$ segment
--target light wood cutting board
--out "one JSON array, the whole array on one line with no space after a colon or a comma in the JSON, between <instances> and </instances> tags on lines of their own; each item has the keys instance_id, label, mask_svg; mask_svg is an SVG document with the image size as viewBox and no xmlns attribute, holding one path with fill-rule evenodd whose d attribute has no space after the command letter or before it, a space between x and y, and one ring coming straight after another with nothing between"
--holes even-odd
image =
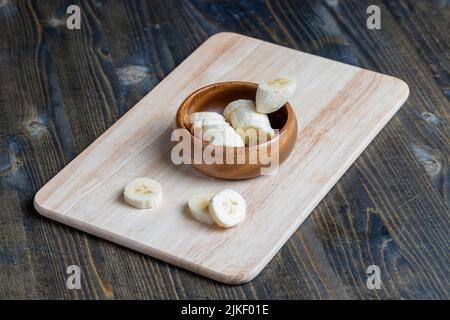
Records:
<instances>
[{"instance_id":1,"label":"light wood cutting board","mask_svg":"<svg viewBox=\"0 0 450 320\"><path fill-rule=\"evenodd\" d=\"M137 104L41 189L35 196L35 206L38 212L52 219L213 279L230 284L237 284L249 281L261 271L309 214L406 100L410 91L404 81L392 77L232 33L220 33L211 37ZM297 115L299 130L296 147L276 175L241 181L223 181L209 178L188 165L176 166L171 161L171 129L178 106L189 93L207 84L230 80L240 80L256 82L280 75L294 76L298 82L296 94L290 101ZM202 190L216 191L230 187L242 193L249 207L246 219L235 228L223 229L199 223L190 216L186 206L188 199ZM163 203L155 209L138 210L126 205L122 199L123 188L130 180L140 176L148 176L161 182L164 192Z\"/></svg>"}]
</instances>

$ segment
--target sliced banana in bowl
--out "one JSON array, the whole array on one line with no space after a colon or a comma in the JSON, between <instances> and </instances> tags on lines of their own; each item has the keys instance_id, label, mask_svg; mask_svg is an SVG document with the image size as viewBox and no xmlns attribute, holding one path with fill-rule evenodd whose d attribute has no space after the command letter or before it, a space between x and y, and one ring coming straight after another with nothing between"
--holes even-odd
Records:
<instances>
[{"instance_id":1,"label":"sliced banana in bowl","mask_svg":"<svg viewBox=\"0 0 450 320\"><path fill-rule=\"evenodd\" d=\"M193 118L198 118L192 124L191 131L194 136L202 140L209 141L217 146L234 147L244 147L244 143L242 139L228 122L226 122L222 115L218 114L222 118L217 118L209 114L215 114L212 112L197 112ZM205 120L199 120L203 118Z\"/></svg>"},{"instance_id":2,"label":"sliced banana in bowl","mask_svg":"<svg viewBox=\"0 0 450 320\"><path fill-rule=\"evenodd\" d=\"M190 130L192 134L196 135L200 134L202 130L206 127L212 126L218 124L227 124L224 117L220 114L215 112L208 112L195 112L190 115L189 120Z\"/></svg>"},{"instance_id":3,"label":"sliced banana in bowl","mask_svg":"<svg viewBox=\"0 0 450 320\"><path fill-rule=\"evenodd\" d=\"M231 102L224 110L225 118L229 120L232 126L241 137L247 146L266 142L275 136L275 132L271 126L271 124L267 115L256 111L256 106L254 101L246 99L242 99Z\"/></svg>"},{"instance_id":4,"label":"sliced banana in bowl","mask_svg":"<svg viewBox=\"0 0 450 320\"><path fill-rule=\"evenodd\" d=\"M190 119L191 123L194 123L200 121L214 120L219 121L225 121L225 118L220 114L216 112L213 112L204 111L200 112L195 112L190 115Z\"/></svg>"},{"instance_id":5,"label":"sliced banana in bowl","mask_svg":"<svg viewBox=\"0 0 450 320\"><path fill-rule=\"evenodd\" d=\"M258 84L255 101L256 101L256 110L261 113L268 114L276 111L285 105L288 100L290 99L294 92L296 87L296 79L288 77L281 77L262 82Z\"/></svg>"},{"instance_id":6,"label":"sliced banana in bowl","mask_svg":"<svg viewBox=\"0 0 450 320\"><path fill-rule=\"evenodd\" d=\"M230 129L216 130L210 128L205 131L204 137L216 146L235 147L244 147L245 145L243 140L239 134L230 127Z\"/></svg>"},{"instance_id":7,"label":"sliced banana in bowl","mask_svg":"<svg viewBox=\"0 0 450 320\"><path fill-rule=\"evenodd\" d=\"M249 82L237 81L227 81L229 82L215 83L201 88L190 94L181 104L177 112L177 128L185 129L194 137L191 141L193 147L186 158L191 158L189 164L211 177L236 180L252 178L263 174L260 168L271 165L261 160L261 157L253 157L250 153L264 149L270 151L266 159L274 155L278 156L277 166L281 164L291 153L297 139L297 122L295 114L289 102L285 102L280 108L273 112L268 114L258 111L256 100L258 84ZM200 163L196 160L195 150L197 146L201 149L202 153L215 156L223 154L222 161L214 162L204 161ZM229 163L224 155L233 154L238 161ZM225 147L221 150L210 152L211 145ZM277 150L275 153L269 150ZM240 158L245 160L240 162Z\"/></svg>"}]
</instances>

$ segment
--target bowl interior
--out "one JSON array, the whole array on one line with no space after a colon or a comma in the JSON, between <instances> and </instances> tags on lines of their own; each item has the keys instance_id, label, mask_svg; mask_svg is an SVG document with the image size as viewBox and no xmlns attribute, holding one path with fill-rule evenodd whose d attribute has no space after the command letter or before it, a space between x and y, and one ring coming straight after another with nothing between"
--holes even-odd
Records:
<instances>
[{"instance_id":1,"label":"bowl interior","mask_svg":"<svg viewBox=\"0 0 450 320\"><path fill-rule=\"evenodd\" d=\"M231 102L240 99L249 99L254 101L256 96L257 84L248 82L223 82L225 83L220 83L209 85L198 90L193 93L187 98L183 104L183 109L182 114L184 127L190 129L189 118L191 114L195 112L212 111L217 112L222 114L225 107ZM288 119L288 110L286 105L275 112L268 115L272 128L282 131Z\"/></svg>"}]
</instances>

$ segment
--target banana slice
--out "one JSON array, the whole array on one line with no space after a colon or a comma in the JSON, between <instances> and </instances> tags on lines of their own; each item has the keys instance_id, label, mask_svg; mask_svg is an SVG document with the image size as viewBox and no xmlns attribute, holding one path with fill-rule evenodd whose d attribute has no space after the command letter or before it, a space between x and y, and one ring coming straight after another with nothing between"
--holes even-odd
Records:
<instances>
[{"instance_id":1,"label":"banana slice","mask_svg":"<svg viewBox=\"0 0 450 320\"><path fill-rule=\"evenodd\" d=\"M126 186L123 193L125 201L129 204L135 207L140 209L156 207L162 200L162 188L159 182L155 180L144 177L140 177L135 179L128 184Z\"/></svg>"},{"instance_id":2,"label":"banana slice","mask_svg":"<svg viewBox=\"0 0 450 320\"><path fill-rule=\"evenodd\" d=\"M214 224L214 221L211 216L209 210L209 202L214 195L214 193L206 192L202 192L190 198L188 202L188 206L193 217L199 221L208 224Z\"/></svg>"},{"instance_id":3,"label":"banana slice","mask_svg":"<svg viewBox=\"0 0 450 320\"><path fill-rule=\"evenodd\" d=\"M224 123L219 123L203 127L202 133L203 135L203 139L205 140L209 140L215 136L220 135L227 133L235 132L233 128L226 122L222 122Z\"/></svg>"},{"instance_id":4,"label":"banana slice","mask_svg":"<svg viewBox=\"0 0 450 320\"><path fill-rule=\"evenodd\" d=\"M242 107L249 107L247 106L252 105L255 103L251 100L244 99L241 99L233 101L226 106L224 110L224 116L227 121L230 121L231 114L238 109Z\"/></svg>"},{"instance_id":5,"label":"banana slice","mask_svg":"<svg viewBox=\"0 0 450 320\"><path fill-rule=\"evenodd\" d=\"M244 147L245 145L243 140L239 134L237 134L234 130L232 131L224 131L220 134L214 135L211 140L212 143L217 146L234 147Z\"/></svg>"},{"instance_id":6,"label":"banana slice","mask_svg":"<svg viewBox=\"0 0 450 320\"><path fill-rule=\"evenodd\" d=\"M214 112L195 112L190 115L191 131L194 135L200 138L203 130L207 127L223 124L224 125L228 125L225 120L225 119L221 114Z\"/></svg>"},{"instance_id":7,"label":"banana slice","mask_svg":"<svg viewBox=\"0 0 450 320\"><path fill-rule=\"evenodd\" d=\"M204 124L201 128L199 127L195 127L201 129L196 131L198 133L202 133L205 135L207 131L211 133L215 132L228 131L233 131L234 130L230 125L228 122L222 121L220 122L208 121L204 123Z\"/></svg>"},{"instance_id":8,"label":"banana slice","mask_svg":"<svg viewBox=\"0 0 450 320\"><path fill-rule=\"evenodd\" d=\"M280 77L267 81L263 82L258 85L256 96L256 110L261 113L271 113L281 108L288 100L294 92L296 85L296 81L294 78L286 77Z\"/></svg>"},{"instance_id":9,"label":"banana slice","mask_svg":"<svg viewBox=\"0 0 450 320\"><path fill-rule=\"evenodd\" d=\"M269 119L266 114L258 113L256 110L254 101L249 100L238 100L228 105L227 115L233 127L247 145L254 144L251 142L258 143L265 142L271 139L275 134L274 130L271 127ZM260 141L259 137L263 137L265 141Z\"/></svg>"},{"instance_id":10,"label":"banana slice","mask_svg":"<svg viewBox=\"0 0 450 320\"><path fill-rule=\"evenodd\" d=\"M227 126L231 128L229 124L223 119L219 120L215 119L208 119L210 120L197 121L193 123L191 127L191 131L194 135L199 136L197 135L201 134L202 130L209 127L218 126Z\"/></svg>"},{"instance_id":11,"label":"banana slice","mask_svg":"<svg viewBox=\"0 0 450 320\"><path fill-rule=\"evenodd\" d=\"M215 145L219 146L234 147L243 147L244 143L241 137L236 132L228 123L224 122L223 124L217 124L213 125L203 128L202 135L203 140L211 141Z\"/></svg>"},{"instance_id":12,"label":"banana slice","mask_svg":"<svg viewBox=\"0 0 450 320\"><path fill-rule=\"evenodd\" d=\"M190 122L193 123L201 121L201 122L209 120L213 120L220 121L220 120L225 121L224 117L220 114L215 112L195 112L190 115Z\"/></svg>"},{"instance_id":13,"label":"banana slice","mask_svg":"<svg viewBox=\"0 0 450 320\"><path fill-rule=\"evenodd\" d=\"M237 192L231 189L226 189L219 192L212 197L209 203L209 209L212 219L220 226L225 228L229 228L234 226L238 224L245 218L246 212L246 204L244 198Z\"/></svg>"}]
</instances>

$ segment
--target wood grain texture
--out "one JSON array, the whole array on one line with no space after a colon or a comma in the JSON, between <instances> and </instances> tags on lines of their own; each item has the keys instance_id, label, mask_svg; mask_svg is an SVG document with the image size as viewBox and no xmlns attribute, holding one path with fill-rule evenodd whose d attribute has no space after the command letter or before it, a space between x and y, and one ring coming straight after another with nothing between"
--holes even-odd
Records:
<instances>
[{"instance_id":1,"label":"wood grain texture","mask_svg":"<svg viewBox=\"0 0 450 320\"><path fill-rule=\"evenodd\" d=\"M230 284L240 284L251 280L259 273L354 161L407 99L410 89L402 80L236 34L223 32L215 35L207 40L156 87L41 189L35 196L34 206L42 215L213 279ZM178 107L190 93L209 84L240 80L258 83L281 75L297 79L297 89L289 101L300 122L299 134L291 137L297 141L290 157L274 175L239 181L213 180L195 170L192 166L175 166L171 157L173 144L170 137ZM228 188L235 189L243 195L248 205L248 217L237 227L227 230L201 225L186 213L186 204L191 197L206 190L215 192ZM127 205L122 198L123 188L129 181L142 176L150 177L160 182L164 191L164 202L155 209L140 211Z\"/></svg>"},{"instance_id":2,"label":"wood grain texture","mask_svg":"<svg viewBox=\"0 0 450 320\"><path fill-rule=\"evenodd\" d=\"M0 4L0 107L2 111L0 139L0 297L59 299L188 298L384 299L441 299L450 297L448 245L449 223L449 90L448 57L450 38L448 31L449 3L441 0L427 1L403 0L381 1L360 0L318 1L118 1L80 1L83 17L81 31L68 31L62 24L67 1L9 1ZM409 83L411 94L407 102L306 220L258 278L244 285L231 287L220 284L40 217L31 206L36 191L149 91L209 36L220 31L234 31L325 57L397 76ZM82 290L66 290L66 266L77 263L83 269ZM382 30L369 30L365 28L366 7L378 3L382 13ZM380 290L367 290L365 270L369 264L379 264L383 283Z\"/></svg>"}]
</instances>

